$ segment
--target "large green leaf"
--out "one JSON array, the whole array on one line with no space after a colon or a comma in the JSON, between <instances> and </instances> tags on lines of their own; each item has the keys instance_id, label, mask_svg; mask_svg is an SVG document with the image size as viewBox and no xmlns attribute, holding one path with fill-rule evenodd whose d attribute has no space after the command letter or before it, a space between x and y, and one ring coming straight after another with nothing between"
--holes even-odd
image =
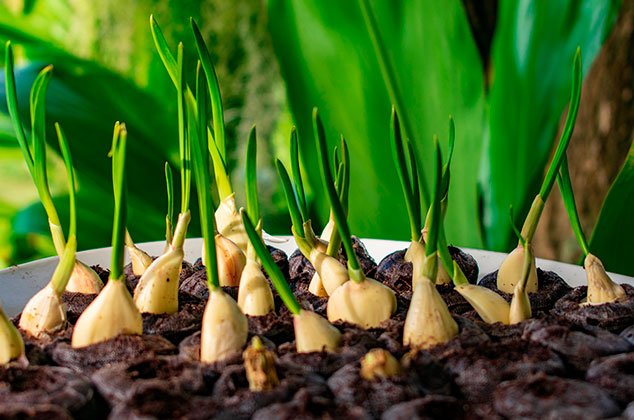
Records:
<instances>
[{"instance_id":1,"label":"large green leaf","mask_svg":"<svg viewBox=\"0 0 634 420\"><path fill-rule=\"evenodd\" d=\"M351 154L350 223L354 235L384 238L408 238L408 220L389 144L389 128L391 101L379 67L379 62L366 28L358 2L331 0L270 0L269 5L269 24L300 140L308 177L322 222L326 221L325 197L320 183L311 124L311 109L317 106L326 129L330 148L335 146L340 132L347 138ZM430 184L433 150L432 135L438 133L446 151L449 114L456 120L456 151L453 162L447 230L452 241L471 246L480 246L477 228L475 183L481 151L481 136L484 120L484 94L482 65L461 2L457 0L444 1L440 7L434 0L401 2L374 1L373 6L381 36L387 46L388 58L396 70L397 88L403 98L403 109L412 125L412 136Z\"/></svg>"},{"instance_id":2,"label":"large green leaf","mask_svg":"<svg viewBox=\"0 0 634 420\"><path fill-rule=\"evenodd\" d=\"M634 207L634 143L633 143L623 166L616 179L612 185L605 200L590 241L590 250L602 260L607 270L627 275L634 276L634 266L632 262L632 254L634 250L631 239L634 235L634 217L632 216Z\"/></svg>"},{"instance_id":3,"label":"large green leaf","mask_svg":"<svg viewBox=\"0 0 634 420\"><path fill-rule=\"evenodd\" d=\"M489 100L490 108L489 125L486 133L486 146L482 161L482 170L479 183L482 194L483 224L487 248L506 251L514 240L508 220L509 205L513 205L519 215L524 216L538 191L555 138L560 117L570 95L572 61L577 47L581 46L584 74L591 64L614 21L620 0L564 0L560 1L542 0L499 1L498 22L494 39L492 56L493 76Z\"/></svg>"}]
</instances>

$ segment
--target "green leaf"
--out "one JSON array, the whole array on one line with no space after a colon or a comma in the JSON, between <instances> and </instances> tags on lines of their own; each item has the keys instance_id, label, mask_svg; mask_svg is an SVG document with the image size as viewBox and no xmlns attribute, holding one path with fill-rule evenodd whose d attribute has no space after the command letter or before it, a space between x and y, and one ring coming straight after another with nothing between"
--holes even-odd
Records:
<instances>
[{"instance_id":1,"label":"green leaf","mask_svg":"<svg viewBox=\"0 0 634 420\"><path fill-rule=\"evenodd\" d=\"M615 181L612 185L603 204L599 217L590 240L590 251L601 259L607 270L627 275L634 276L634 267L632 263L632 237L634 237L634 218L631 211L634 207L634 144L632 144L625 162Z\"/></svg>"},{"instance_id":2,"label":"green leaf","mask_svg":"<svg viewBox=\"0 0 634 420\"><path fill-rule=\"evenodd\" d=\"M364 18L357 2L329 0L270 0L269 5L269 25L295 122L298 127L308 182L315 192L314 197L325 197L319 178L310 118L312 107L318 107L329 141L328 150L332 150L341 132L347 140L351 159L349 210L350 229L360 236L397 239L409 239L409 224L396 169L390 155L390 111L392 103L371 38L365 28ZM456 135L452 190L452 204L449 209L447 229L452 242L474 246L481 245L477 230L475 181L477 177L485 110L482 64L461 1L448 0L439 8L437 2L428 0L405 2L371 2L389 60L395 69L396 85L402 96L403 107L408 113L419 166L433 165L432 135L439 132L443 148L447 147L447 118L451 114L461 123ZM328 218L328 206L321 200L317 206L322 222ZM425 181L431 186L431 172Z\"/></svg>"},{"instance_id":3,"label":"green leaf","mask_svg":"<svg viewBox=\"0 0 634 420\"><path fill-rule=\"evenodd\" d=\"M581 47L583 57L582 70L586 73L615 19L619 4L619 0L605 0L523 1L499 1L498 21L492 48L493 78L489 97L490 111L488 129L484 133L486 146L483 157L479 185L482 195L482 220L487 248L497 250L506 250L513 246L514 239L507 215L510 204L516 209L518 218L524 218L539 188L556 136L561 115L570 95L571 75L570 69L577 46ZM458 140L456 151L460 149L462 143Z\"/></svg>"}]
</instances>

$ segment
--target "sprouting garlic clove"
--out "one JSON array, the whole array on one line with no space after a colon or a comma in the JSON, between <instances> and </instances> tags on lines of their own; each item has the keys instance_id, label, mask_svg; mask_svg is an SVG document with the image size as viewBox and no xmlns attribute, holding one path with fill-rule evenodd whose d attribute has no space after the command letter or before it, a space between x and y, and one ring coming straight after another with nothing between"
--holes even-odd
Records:
<instances>
[{"instance_id":1,"label":"sprouting garlic clove","mask_svg":"<svg viewBox=\"0 0 634 420\"><path fill-rule=\"evenodd\" d=\"M379 282L370 278L367 278L361 282L348 281L339 287L331 294L327 304L327 315L330 322L341 320L361 326L363 328L370 328L378 326L380 323L390 318L396 310L396 298L394 292L390 288Z\"/></svg>"},{"instance_id":2,"label":"sprouting garlic clove","mask_svg":"<svg viewBox=\"0 0 634 420\"><path fill-rule=\"evenodd\" d=\"M259 337L254 335L249 346L243 351L243 356L245 371L250 391L267 391L274 388L279 384L279 380L276 369L275 362L275 353L264 347Z\"/></svg>"},{"instance_id":3,"label":"sprouting garlic clove","mask_svg":"<svg viewBox=\"0 0 634 420\"><path fill-rule=\"evenodd\" d=\"M174 313L178 311L178 300L179 278L182 267L184 253L182 248L170 248L167 252L156 259L148 268L138 282L134 292L134 302L138 309L141 313L164 314Z\"/></svg>"},{"instance_id":4,"label":"sprouting garlic clove","mask_svg":"<svg viewBox=\"0 0 634 420\"><path fill-rule=\"evenodd\" d=\"M512 300L510 305L509 320L509 324L516 324L524 321L532 317L532 311L530 302L528 294L525 289L522 287L521 283L518 283L515 288Z\"/></svg>"},{"instance_id":5,"label":"sprouting garlic clove","mask_svg":"<svg viewBox=\"0 0 634 420\"><path fill-rule=\"evenodd\" d=\"M322 283L321 278L317 272L315 272L312 277L308 288L309 292L316 296L321 297L328 297L328 294Z\"/></svg>"},{"instance_id":6,"label":"sprouting garlic clove","mask_svg":"<svg viewBox=\"0 0 634 420\"><path fill-rule=\"evenodd\" d=\"M404 261L412 263L415 261L423 261L425 257L425 246L422 242L412 241L409 246L404 256Z\"/></svg>"},{"instance_id":7,"label":"sprouting garlic clove","mask_svg":"<svg viewBox=\"0 0 634 420\"><path fill-rule=\"evenodd\" d=\"M586 303L592 305L597 305L612 302L618 299L626 296L626 292L622 286L614 282L607 274L602 262L594 255L589 253L584 260L584 265L588 286L587 298Z\"/></svg>"},{"instance_id":8,"label":"sprouting garlic clove","mask_svg":"<svg viewBox=\"0 0 634 420\"><path fill-rule=\"evenodd\" d=\"M367 380L372 380L377 377L386 378L398 376L402 373L401 365L395 357L387 350L380 348L374 348L367 353L360 361L360 376Z\"/></svg>"},{"instance_id":9,"label":"sprouting garlic clove","mask_svg":"<svg viewBox=\"0 0 634 420\"><path fill-rule=\"evenodd\" d=\"M123 281L110 279L99 294L81 314L75 325L72 338L72 347L76 348L83 347L110 339L120 335L127 335L142 334L142 317Z\"/></svg>"},{"instance_id":10,"label":"sprouting garlic clove","mask_svg":"<svg viewBox=\"0 0 634 420\"><path fill-rule=\"evenodd\" d=\"M266 278L263 273L259 264L252 260L248 260L241 277L238 292L238 305L245 315L256 316L263 316L274 310L274 303L272 291Z\"/></svg>"},{"instance_id":11,"label":"sprouting garlic clove","mask_svg":"<svg viewBox=\"0 0 634 420\"><path fill-rule=\"evenodd\" d=\"M328 222L324 228L319 238L320 239L326 243L330 241L333 232L336 225L332 211L330 213L330 217Z\"/></svg>"},{"instance_id":12,"label":"sprouting garlic clove","mask_svg":"<svg viewBox=\"0 0 634 420\"><path fill-rule=\"evenodd\" d=\"M152 257L142 250L138 248L134 244L131 246L126 246L131 260L133 274L136 276L142 276L153 261Z\"/></svg>"},{"instance_id":13,"label":"sprouting garlic clove","mask_svg":"<svg viewBox=\"0 0 634 420\"><path fill-rule=\"evenodd\" d=\"M463 296L476 311L483 320L489 324L499 322L503 324L509 324L509 317L510 307L505 299L490 289L481 286L470 284L463 284L455 287L455 290Z\"/></svg>"},{"instance_id":14,"label":"sprouting garlic clove","mask_svg":"<svg viewBox=\"0 0 634 420\"><path fill-rule=\"evenodd\" d=\"M332 325L324 318L313 312L302 309L299 314L293 316L293 322L296 344L296 352L303 353L319 351L334 351L338 349L341 339L341 334L337 328Z\"/></svg>"},{"instance_id":15,"label":"sprouting garlic clove","mask_svg":"<svg viewBox=\"0 0 634 420\"><path fill-rule=\"evenodd\" d=\"M247 263L247 259L245 253L231 240L219 234L215 235L215 241L219 278L220 286L239 286L242 273ZM203 259L205 254L203 248ZM203 265L207 262L203 261Z\"/></svg>"},{"instance_id":16,"label":"sprouting garlic clove","mask_svg":"<svg viewBox=\"0 0 634 420\"><path fill-rule=\"evenodd\" d=\"M248 333L248 324L246 316L242 313L236 301L219 288L210 291L209 298L206 305L202 320L201 335L200 360L203 362L210 363L226 359L234 354L239 353L246 344Z\"/></svg>"},{"instance_id":17,"label":"sprouting garlic clove","mask_svg":"<svg viewBox=\"0 0 634 420\"><path fill-rule=\"evenodd\" d=\"M216 224L218 232L223 236L231 240L246 254L249 241L244 228L241 217L237 209L235 201L235 195L231 194L220 202L219 206L215 213Z\"/></svg>"},{"instance_id":18,"label":"sprouting garlic clove","mask_svg":"<svg viewBox=\"0 0 634 420\"><path fill-rule=\"evenodd\" d=\"M439 253L426 258L435 258L435 264L437 267L437 273L436 278L434 282L436 284L441 284L445 285L450 284L453 282L451 278L445 268L440 257ZM417 259L413 262L412 290L415 291L418 283L417 279L421 278L423 277L422 273L424 272L423 267L425 263L425 257Z\"/></svg>"},{"instance_id":19,"label":"sprouting garlic clove","mask_svg":"<svg viewBox=\"0 0 634 420\"><path fill-rule=\"evenodd\" d=\"M50 333L54 333L64 328L67 320L65 307L59 295L49 283L28 301L21 314L19 323L19 327L31 335L37 338L42 332Z\"/></svg>"},{"instance_id":20,"label":"sprouting garlic clove","mask_svg":"<svg viewBox=\"0 0 634 420\"><path fill-rule=\"evenodd\" d=\"M69 279L65 290L72 293L91 294L98 294L104 286L102 281L98 274L91 268L79 261L76 261Z\"/></svg>"},{"instance_id":21,"label":"sprouting garlic clove","mask_svg":"<svg viewBox=\"0 0 634 420\"><path fill-rule=\"evenodd\" d=\"M497 277L497 288L502 291L509 294L513 294L515 287L522 278L522 271L525 255L525 251L523 246L519 245L505 258L499 269ZM527 281L525 289L530 293L538 291L538 281L535 260L533 256L531 265L529 277Z\"/></svg>"},{"instance_id":22,"label":"sprouting garlic clove","mask_svg":"<svg viewBox=\"0 0 634 420\"><path fill-rule=\"evenodd\" d=\"M0 305L0 365L7 363L11 360L20 357L25 351L24 342L18 330L8 318L2 309L1 304Z\"/></svg>"},{"instance_id":23,"label":"sprouting garlic clove","mask_svg":"<svg viewBox=\"0 0 634 420\"><path fill-rule=\"evenodd\" d=\"M312 249L309 260L319 275L324 288L328 295L332 295L336 289L348 280L348 270L335 258L328 255L327 254L316 249Z\"/></svg>"},{"instance_id":24,"label":"sprouting garlic clove","mask_svg":"<svg viewBox=\"0 0 634 420\"><path fill-rule=\"evenodd\" d=\"M413 347L426 349L445 342L458 334L459 329L457 324L451 315L446 304L437 290L434 284L429 278L423 277L417 281L417 286L413 293L404 326L403 337L403 343Z\"/></svg>"}]
</instances>

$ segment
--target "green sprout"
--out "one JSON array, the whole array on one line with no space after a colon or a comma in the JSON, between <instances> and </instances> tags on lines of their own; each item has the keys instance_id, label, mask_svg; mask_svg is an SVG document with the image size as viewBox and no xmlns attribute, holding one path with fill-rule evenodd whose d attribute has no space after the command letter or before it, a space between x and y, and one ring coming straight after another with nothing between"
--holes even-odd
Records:
<instances>
[{"instance_id":1,"label":"green sprout","mask_svg":"<svg viewBox=\"0 0 634 420\"><path fill-rule=\"evenodd\" d=\"M126 156L127 130L125 124L119 124L118 121L115 125L112 147L110 154L112 158L112 176L114 200L114 214L112 236L112 244L111 265L109 279L117 281L124 281L124 254L125 232L127 213L127 189L125 181L126 173Z\"/></svg>"},{"instance_id":2,"label":"green sprout","mask_svg":"<svg viewBox=\"0 0 634 420\"><path fill-rule=\"evenodd\" d=\"M172 170L168 162L165 162L165 172L167 199L166 227L166 246L168 247L172 243L173 237L173 224L174 202L174 191Z\"/></svg>"}]
</instances>

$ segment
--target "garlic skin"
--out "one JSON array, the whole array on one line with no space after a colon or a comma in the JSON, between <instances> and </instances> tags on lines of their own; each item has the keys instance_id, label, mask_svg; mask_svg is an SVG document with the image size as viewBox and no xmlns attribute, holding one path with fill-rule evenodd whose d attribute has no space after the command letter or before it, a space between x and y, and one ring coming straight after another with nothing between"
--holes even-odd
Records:
<instances>
[{"instance_id":1,"label":"garlic skin","mask_svg":"<svg viewBox=\"0 0 634 420\"><path fill-rule=\"evenodd\" d=\"M133 245L134 246L128 246L126 247L128 251L131 261L133 274L136 276L142 276L152 263L153 262L153 258L147 254L147 253Z\"/></svg>"},{"instance_id":2,"label":"garlic skin","mask_svg":"<svg viewBox=\"0 0 634 420\"><path fill-rule=\"evenodd\" d=\"M141 314L135 305L123 281L110 279L99 294L81 314L75 325L72 340L72 348L78 348L83 347L110 339L120 335L142 334L142 319Z\"/></svg>"},{"instance_id":3,"label":"garlic skin","mask_svg":"<svg viewBox=\"0 0 634 420\"><path fill-rule=\"evenodd\" d=\"M237 209L235 201L235 194L231 194L221 201L215 213L217 229L220 234L234 242L245 254L249 243L241 217Z\"/></svg>"},{"instance_id":4,"label":"garlic skin","mask_svg":"<svg viewBox=\"0 0 634 420\"><path fill-rule=\"evenodd\" d=\"M521 287L521 281L515 288L513 297L510 305L509 320L509 324L516 324L524 321L532 317L532 311L530 301L527 293L525 288Z\"/></svg>"},{"instance_id":5,"label":"garlic skin","mask_svg":"<svg viewBox=\"0 0 634 420\"><path fill-rule=\"evenodd\" d=\"M241 277L244 269L247 263L247 259L245 253L231 240L219 234L215 235L215 241L219 278L220 286L239 286ZM203 244L203 265L205 265L205 253Z\"/></svg>"},{"instance_id":6,"label":"garlic skin","mask_svg":"<svg viewBox=\"0 0 634 420\"><path fill-rule=\"evenodd\" d=\"M488 288L471 284L463 284L455 287L455 290L463 296L476 311L481 318L489 324L499 322L503 324L509 324L509 317L510 307L504 298Z\"/></svg>"},{"instance_id":7,"label":"garlic skin","mask_svg":"<svg viewBox=\"0 0 634 420\"><path fill-rule=\"evenodd\" d=\"M584 265L588 286L587 298L586 302L590 305L597 305L605 303L613 302L620 298L626 297L626 293L622 286L616 283L608 276L602 263L595 255L589 253L584 260Z\"/></svg>"},{"instance_id":8,"label":"garlic skin","mask_svg":"<svg viewBox=\"0 0 634 420\"><path fill-rule=\"evenodd\" d=\"M318 273L315 271L312 278L308 288L309 292L316 296L321 297L328 297L328 294L325 289Z\"/></svg>"},{"instance_id":9,"label":"garlic skin","mask_svg":"<svg viewBox=\"0 0 634 420\"><path fill-rule=\"evenodd\" d=\"M309 259L319 276L327 294L331 296L337 288L349 280L348 270L337 259L326 254L315 248L311 250Z\"/></svg>"},{"instance_id":10,"label":"garlic skin","mask_svg":"<svg viewBox=\"0 0 634 420\"><path fill-rule=\"evenodd\" d=\"M262 272L259 264L252 260L248 260L246 266L243 270L238 291L238 305L245 315L258 316L263 316L274 310L274 303L272 291L266 278Z\"/></svg>"},{"instance_id":11,"label":"garlic skin","mask_svg":"<svg viewBox=\"0 0 634 420\"><path fill-rule=\"evenodd\" d=\"M458 334L459 330L458 326L449 311L446 304L437 290L434 283L428 277L421 277L417 282L417 286L413 293L404 326L403 337L403 344L418 348L426 349L445 342Z\"/></svg>"},{"instance_id":12,"label":"garlic skin","mask_svg":"<svg viewBox=\"0 0 634 420\"><path fill-rule=\"evenodd\" d=\"M332 211L331 209L329 220L318 239L327 242L325 243L329 242L333 232L336 225L336 223L334 219L334 214L333 216Z\"/></svg>"},{"instance_id":13,"label":"garlic skin","mask_svg":"<svg viewBox=\"0 0 634 420\"><path fill-rule=\"evenodd\" d=\"M51 284L49 283L28 301L21 314L19 323L19 327L31 335L37 337L42 333L54 333L64 328L67 320L66 310L60 296L53 288Z\"/></svg>"},{"instance_id":14,"label":"garlic skin","mask_svg":"<svg viewBox=\"0 0 634 420\"><path fill-rule=\"evenodd\" d=\"M509 294L513 294L515 287L521 280L525 255L525 251L523 246L519 245L505 258L498 271L497 280L497 288L502 291ZM534 258L532 258L529 276L525 287L526 291L530 293L538 291L538 281L536 267Z\"/></svg>"},{"instance_id":15,"label":"garlic skin","mask_svg":"<svg viewBox=\"0 0 634 420\"><path fill-rule=\"evenodd\" d=\"M79 261L76 261L66 287L65 291L73 293L92 294L98 294L104 286L101 279L94 270L83 263Z\"/></svg>"},{"instance_id":16,"label":"garlic skin","mask_svg":"<svg viewBox=\"0 0 634 420\"><path fill-rule=\"evenodd\" d=\"M1 304L0 305L0 365L7 363L11 360L19 357L24 354L25 350L24 342L18 330L8 318L2 309Z\"/></svg>"},{"instance_id":17,"label":"garlic skin","mask_svg":"<svg viewBox=\"0 0 634 420\"><path fill-rule=\"evenodd\" d=\"M209 298L206 305L202 321L201 336L200 359L202 362L209 363L220 361L240 352L247 342L248 330L248 324L246 316L242 313L237 303L229 295L225 293L219 288L210 291Z\"/></svg>"},{"instance_id":18,"label":"garlic skin","mask_svg":"<svg viewBox=\"0 0 634 420\"><path fill-rule=\"evenodd\" d=\"M337 328L332 325L324 318L313 312L302 309L299 314L293 316L293 322L296 344L296 351L299 353L305 353L319 351L327 351L332 352L338 349L341 339L341 334Z\"/></svg>"},{"instance_id":19,"label":"garlic skin","mask_svg":"<svg viewBox=\"0 0 634 420\"><path fill-rule=\"evenodd\" d=\"M397 303L395 295L393 291L382 283L370 278L367 278L361 282L348 281L339 287L331 294L327 304L327 314L329 322L333 322L340 319L360 326L367 329L377 326L384 321L390 318L396 310Z\"/></svg>"},{"instance_id":20,"label":"garlic skin","mask_svg":"<svg viewBox=\"0 0 634 420\"><path fill-rule=\"evenodd\" d=\"M184 256L183 249L170 247L170 250L156 259L148 268L138 282L134 292L134 302L140 313L165 314L170 314L178 311L178 299L179 277L182 267L182 263Z\"/></svg>"}]
</instances>

